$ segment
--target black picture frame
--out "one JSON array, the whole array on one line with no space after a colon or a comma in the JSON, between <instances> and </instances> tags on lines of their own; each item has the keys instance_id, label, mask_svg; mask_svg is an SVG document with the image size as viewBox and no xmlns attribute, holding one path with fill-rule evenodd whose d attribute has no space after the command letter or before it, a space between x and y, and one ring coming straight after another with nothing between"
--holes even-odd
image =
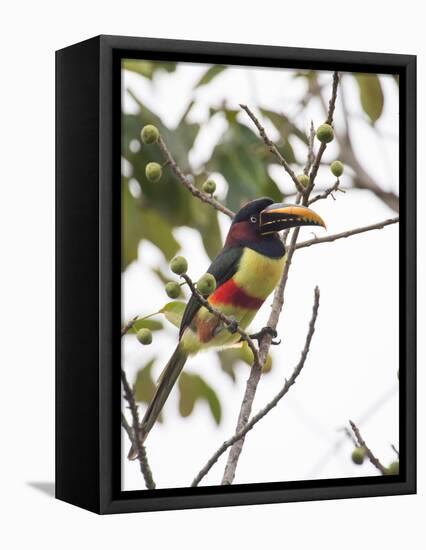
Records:
<instances>
[{"instance_id":1,"label":"black picture frame","mask_svg":"<svg viewBox=\"0 0 426 550\"><path fill-rule=\"evenodd\" d=\"M101 514L158 510L403 494L415 493L416 489L416 57L409 55L322 50L111 36L99 36L56 52L56 498ZM120 161L120 59L134 58L291 68L304 68L398 74L400 86L400 218L400 474L393 476L285 482L122 492L120 488L120 329L121 319L120 298Z\"/></svg>"}]
</instances>

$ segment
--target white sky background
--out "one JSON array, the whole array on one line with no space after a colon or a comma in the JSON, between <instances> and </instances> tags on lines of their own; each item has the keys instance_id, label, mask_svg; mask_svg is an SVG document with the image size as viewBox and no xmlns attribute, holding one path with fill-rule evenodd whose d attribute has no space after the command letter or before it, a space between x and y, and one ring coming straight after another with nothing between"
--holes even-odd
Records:
<instances>
[{"instance_id":1,"label":"white sky background","mask_svg":"<svg viewBox=\"0 0 426 550\"><path fill-rule=\"evenodd\" d=\"M314 285L321 289L320 309L310 353L297 383L279 404L247 437L237 470L235 483L244 483L342 477L378 474L372 465L355 466L349 458L353 447L340 430L350 418L359 423L366 441L385 465L396 459L390 444L398 445L398 226L394 225L381 230L366 233L333 243L317 245L297 252L293 259L285 295L285 303L278 329L283 344L273 349L274 369L261 379L254 404L255 413L278 392L298 361L303 347L312 308ZM314 99L300 115L298 104L306 89L305 79L293 79L294 71L238 68L229 69L216 78L213 83L193 91L193 86L207 69L206 65L180 64L175 73L157 73L152 84L146 78L124 71L123 88L129 88L170 127L175 127L193 94L196 101L190 118L202 124L208 119L208 107L220 105L225 98L228 108L237 109L239 103L246 103L255 110L257 106L282 111L300 127L308 129L311 118L316 126L325 119L319 103ZM146 444L150 462L158 488L188 486L195 475L224 440L233 434L249 368L242 364L236 371L236 384L220 369L214 351L188 359L187 372L198 372L216 390L222 404L222 423L216 426L206 403L198 402L193 413L185 420L178 414L178 390L174 390L165 406L165 422L154 427ZM360 105L357 87L351 77L341 79L350 116L351 134L356 152L365 167L383 188L398 192L398 90L391 76L380 76L385 98L384 112L377 124L377 132L372 130ZM169 301L162 284L149 268L155 265L170 273L161 251L145 240L139 247L139 260L128 267L123 277L123 319L153 312ZM352 190L312 205L324 219L329 234L391 218L396 214L367 191ZM127 337L123 348L124 366L131 382L139 368L152 357L157 357L153 376L158 376L176 345L177 329L165 322L166 330L154 334L153 345L144 348L133 338ZM179 228L174 231L190 264L190 275L196 280L210 264L197 231L188 228ZM226 127L224 119L217 114L200 132L190 156L191 165L196 171L209 157L213 146ZM128 448L127 436L123 433L123 490L144 489L138 463L125 460ZM220 484L226 457L226 452L201 483L207 485ZM284 193L293 188L289 178L278 165L270 172ZM260 310L252 325L254 332L264 326L268 317L272 296ZM321 167L316 183L321 189L335 182L328 167ZM329 163L337 157L337 145L330 143L322 159ZM227 182L216 174L219 200L225 196ZM334 124L338 132L343 122L338 99ZM135 106L129 95L124 95L124 110L133 113ZM223 236L229 228L229 218L220 214ZM292 141L297 156L303 156L304 150L297 139ZM302 227L300 240L311 238L311 229ZM270 136L278 138L275 128L262 120ZM321 73L320 82L331 83L331 73ZM350 183L347 169L341 180L343 188ZM240 120L250 125L247 115L240 113Z\"/></svg>"}]
</instances>

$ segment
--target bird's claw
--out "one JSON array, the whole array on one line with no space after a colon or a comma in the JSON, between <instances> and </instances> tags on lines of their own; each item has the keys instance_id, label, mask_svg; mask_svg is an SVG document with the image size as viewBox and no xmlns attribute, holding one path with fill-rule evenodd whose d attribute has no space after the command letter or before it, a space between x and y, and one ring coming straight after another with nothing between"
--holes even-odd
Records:
<instances>
[{"instance_id":1,"label":"bird's claw","mask_svg":"<svg viewBox=\"0 0 426 550\"><path fill-rule=\"evenodd\" d=\"M238 324L236 320L234 319L233 318L231 322L228 326L228 329L231 334L235 334L237 332L238 328Z\"/></svg>"},{"instance_id":2,"label":"bird's claw","mask_svg":"<svg viewBox=\"0 0 426 550\"><path fill-rule=\"evenodd\" d=\"M277 338L278 334L276 330L269 326L265 326L258 332L254 334L250 335L250 338L256 340L260 342L262 338L266 335L267 335L271 336L272 340L271 341L271 345L278 345L281 343L281 339L277 340L273 339Z\"/></svg>"}]
</instances>

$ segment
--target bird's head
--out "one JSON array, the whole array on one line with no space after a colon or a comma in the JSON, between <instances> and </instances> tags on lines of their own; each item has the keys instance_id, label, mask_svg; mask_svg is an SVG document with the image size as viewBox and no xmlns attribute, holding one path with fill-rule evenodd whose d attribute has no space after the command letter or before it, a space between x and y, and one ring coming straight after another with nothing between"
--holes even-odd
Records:
<instances>
[{"instance_id":1,"label":"bird's head","mask_svg":"<svg viewBox=\"0 0 426 550\"><path fill-rule=\"evenodd\" d=\"M312 210L304 206L280 203L276 203L270 198L262 198L256 199L248 203L239 210L233 220L227 239L227 245L243 244L252 240L260 240L274 236L279 232L283 230L300 226L319 226L326 227L324 222L321 217Z\"/></svg>"}]
</instances>

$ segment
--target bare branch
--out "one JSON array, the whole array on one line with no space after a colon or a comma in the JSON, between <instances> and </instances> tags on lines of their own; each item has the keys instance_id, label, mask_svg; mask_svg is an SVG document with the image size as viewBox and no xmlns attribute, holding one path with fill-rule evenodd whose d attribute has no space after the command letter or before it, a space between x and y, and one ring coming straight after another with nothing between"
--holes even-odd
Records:
<instances>
[{"instance_id":1,"label":"bare branch","mask_svg":"<svg viewBox=\"0 0 426 550\"><path fill-rule=\"evenodd\" d=\"M123 336L128 333L129 330L133 327L139 316L136 316L130 320L122 327L121 332L121 336Z\"/></svg>"},{"instance_id":2,"label":"bare branch","mask_svg":"<svg viewBox=\"0 0 426 550\"><path fill-rule=\"evenodd\" d=\"M333 242L339 239L351 237L351 236L366 232L373 230L378 230L383 228L389 225L394 224L399 222L399 216L394 218L388 219L378 223L366 226L360 227L340 233L326 236L327 237L316 238L304 241L297 244L295 248L298 249L305 248L313 245L330 242Z\"/></svg>"},{"instance_id":3,"label":"bare branch","mask_svg":"<svg viewBox=\"0 0 426 550\"><path fill-rule=\"evenodd\" d=\"M254 357L254 363L259 365L259 356L258 351L252 339L244 330L240 328L237 322L233 319L227 316L217 309L213 307L210 303L197 289L190 277L185 273L180 276L187 282L193 296L197 299L199 303L226 325L231 332L239 334L242 340L246 341L252 352Z\"/></svg>"},{"instance_id":4,"label":"bare branch","mask_svg":"<svg viewBox=\"0 0 426 550\"><path fill-rule=\"evenodd\" d=\"M273 409L286 394L295 382L305 364L310 347L312 338L315 330L315 325L318 313L320 293L318 287L315 287L314 302L310 323L303 350L302 350L300 359L293 371L289 379L285 381L284 385L278 394L248 422L246 423L244 427L233 436L224 442L208 461L204 467L200 471L192 482L191 486L197 486L224 452L238 441L243 439L248 432L263 418Z\"/></svg>"},{"instance_id":5,"label":"bare branch","mask_svg":"<svg viewBox=\"0 0 426 550\"><path fill-rule=\"evenodd\" d=\"M319 200L327 199L330 194L333 198L332 192L333 193L339 190L340 191L344 193L347 192L339 188L340 183L340 179L337 179L333 186L332 186L321 193L316 195L311 199L308 201L308 205L310 205Z\"/></svg>"},{"instance_id":6,"label":"bare branch","mask_svg":"<svg viewBox=\"0 0 426 550\"><path fill-rule=\"evenodd\" d=\"M156 485L155 484L150 466L148 461L145 447L141 444L141 439L139 435L139 426L140 426L138 410L133 391L129 384L125 373L123 369L121 369L121 378L124 391L124 395L129 405L133 422L133 426L131 429L127 422L123 424L124 415L122 414L121 419L123 427L126 431L133 446L136 446L136 450L138 451L138 459L140 464L140 468L144 478L147 489L155 489ZM132 437L130 437L130 433L133 433Z\"/></svg>"},{"instance_id":7,"label":"bare branch","mask_svg":"<svg viewBox=\"0 0 426 550\"><path fill-rule=\"evenodd\" d=\"M314 161L315 156L314 155L314 148L315 130L314 125L312 120L311 120L309 136L308 141L308 151L306 163L304 167L304 174L308 175L311 167Z\"/></svg>"},{"instance_id":8,"label":"bare branch","mask_svg":"<svg viewBox=\"0 0 426 550\"><path fill-rule=\"evenodd\" d=\"M375 456L367 445L360 432L358 428L353 421L349 420L350 425L353 431L359 446L365 449L365 452L371 463L384 475L386 474L386 469L380 461Z\"/></svg>"},{"instance_id":9,"label":"bare branch","mask_svg":"<svg viewBox=\"0 0 426 550\"><path fill-rule=\"evenodd\" d=\"M254 363L250 372L238 418L236 432L241 431L249 420L255 395L260 378L262 366L266 360L272 340L272 336L266 333L259 342L259 364ZM300 228L298 227L293 230L291 241L287 251L287 260L281 280L275 292L271 311L267 325L273 329L276 329L284 302L284 293L288 278L288 275ZM292 178L302 198L302 204L307 206L311 192L314 187L315 181L324 148L322 144L313 162L310 177L310 184L306 189L301 187L294 173L283 158L284 162L280 162ZM221 484L231 484L234 478L237 465L244 443L244 437L235 442L230 450ZM256 125L263 140L273 154L280 160L281 156L274 144L269 140L263 127L247 106L241 105ZM329 109L326 121L331 124L334 112L339 78L337 71L333 75L332 95L329 104Z\"/></svg>"},{"instance_id":10,"label":"bare branch","mask_svg":"<svg viewBox=\"0 0 426 550\"><path fill-rule=\"evenodd\" d=\"M333 74L332 92L328 107L326 123L330 125L332 124L335 107L337 96L337 92L339 80L339 75L336 70ZM313 163L312 168L310 174L310 184L308 188L305 192L305 194L312 191L321 161L323 154L326 149L327 145L324 141L320 146L317 154Z\"/></svg>"},{"instance_id":11,"label":"bare branch","mask_svg":"<svg viewBox=\"0 0 426 550\"><path fill-rule=\"evenodd\" d=\"M293 181L295 185L297 190L301 193L303 193L303 188L298 179L296 175L279 151L277 147L270 139L266 133L264 128L258 119L250 109L247 105L240 104L240 106L248 115L254 123L258 130L261 137L271 153L276 157L279 163L289 175Z\"/></svg>"},{"instance_id":12,"label":"bare branch","mask_svg":"<svg viewBox=\"0 0 426 550\"><path fill-rule=\"evenodd\" d=\"M198 189L184 174L179 167L167 147L162 137L160 136L157 142L160 149L166 161L171 167L175 175L186 188L190 191L192 195L204 202L211 205L212 207L233 219L235 215L233 211L227 208L214 198L208 194Z\"/></svg>"},{"instance_id":13,"label":"bare branch","mask_svg":"<svg viewBox=\"0 0 426 550\"><path fill-rule=\"evenodd\" d=\"M390 208L396 212L399 212L399 197L393 192L384 190L365 169L357 157L353 147L349 131L348 116L345 99L344 88L342 88L340 94L343 116L345 127L343 134L335 133L336 140L340 148L340 152L339 156L341 161L352 169L356 175L353 181L355 188L368 190L372 192ZM324 111L328 110L327 109L326 103L322 95L320 86L316 83L314 90L322 105Z\"/></svg>"}]
</instances>

